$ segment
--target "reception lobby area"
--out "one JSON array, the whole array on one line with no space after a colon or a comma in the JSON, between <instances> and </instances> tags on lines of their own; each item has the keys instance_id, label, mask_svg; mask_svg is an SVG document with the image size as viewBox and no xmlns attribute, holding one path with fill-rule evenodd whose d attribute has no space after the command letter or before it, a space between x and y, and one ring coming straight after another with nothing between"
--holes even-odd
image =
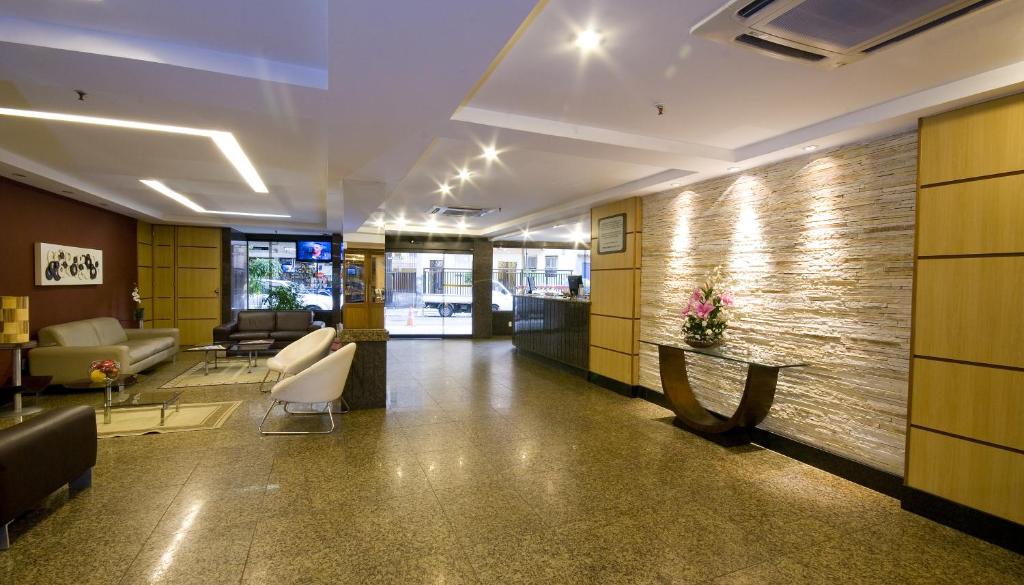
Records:
<instances>
[{"instance_id":1,"label":"reception lobby area","mask_svg":"<svg viewBox=\"0 0 1024 585\"><path fill-rule=\"evenodd\" d=\"M0 6L0 349L0 584L904 584L1024 584L1024 79L1024 0L850 3L833 0L622 2L594 0L254 2L13 0Z\"/></svg>"}]
</instances>

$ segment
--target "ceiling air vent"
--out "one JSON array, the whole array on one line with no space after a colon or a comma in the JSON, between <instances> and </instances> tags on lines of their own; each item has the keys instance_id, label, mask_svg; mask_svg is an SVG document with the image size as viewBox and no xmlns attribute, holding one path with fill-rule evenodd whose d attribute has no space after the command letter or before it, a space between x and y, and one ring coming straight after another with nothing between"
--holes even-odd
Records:
<instances>
[{"instance_id":1,"label":"ceiling air vent","mask_svg":"<svg viewBox=\"0 0 1024 585\"><path fill-rule=\"evenodd\" d=\"M467 207L445 206L434 206L429 212L429 214L442 216L459 218L482 217L494 212L500 211L500 208L477 208Z\"/></svg>"},{"instance_id":2,"label":"ceiling air vent","mask_svg":"<svg viewBox=\"0 0 1024 585\"><path fill-rule=\"evenodd\" d=\"M777 58L831 68L854 62L880 49L890 46L999 1L996 0L733 0L691 29L692 34L725 43L743 46Z\"/></svg>"}]
</instances>

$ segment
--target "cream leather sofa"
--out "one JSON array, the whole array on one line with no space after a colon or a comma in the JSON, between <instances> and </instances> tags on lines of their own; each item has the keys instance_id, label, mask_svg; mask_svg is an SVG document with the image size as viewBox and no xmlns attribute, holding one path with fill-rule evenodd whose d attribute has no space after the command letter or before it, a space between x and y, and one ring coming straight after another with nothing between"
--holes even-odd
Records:
<instances>
[{"instance_id":1,"label":"cream leather sofa","mask_svg":"<svg viewBox=\"0 0 1024 585\"><path fill-rule=\"evenodd\" d=\"M101 317L45 327L39 330L39 347L29 350L28 355L31 374L52 376L54 384L80 383L89 381L90 364L95 360L112 359L121 363L122 374L135 374L160 362L173 359L179 349L179 330L174 328L158 329L124 329L116 318Z\"/></svg>"}]
</instances>

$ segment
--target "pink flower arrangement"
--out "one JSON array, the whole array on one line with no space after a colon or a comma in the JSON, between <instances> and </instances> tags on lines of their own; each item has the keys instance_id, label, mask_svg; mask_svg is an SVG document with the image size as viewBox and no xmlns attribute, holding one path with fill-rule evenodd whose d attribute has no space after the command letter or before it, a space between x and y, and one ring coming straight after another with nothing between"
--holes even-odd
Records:
<instances>
[{"instance_id":1,"label":"pink flower arrangement","mask_svg":"<svg viewBox=\"0 0 1024 585\"><path fill-rule=\"evenodd\" d=\"M736 305L733 293L725 289L722 283L721 266L715 268L702 285L694 289L682 313L684 318L683 333L688 343L700 346L710 346L720 342L728 325L729 310Z\"/></svg>"}]
</instances>

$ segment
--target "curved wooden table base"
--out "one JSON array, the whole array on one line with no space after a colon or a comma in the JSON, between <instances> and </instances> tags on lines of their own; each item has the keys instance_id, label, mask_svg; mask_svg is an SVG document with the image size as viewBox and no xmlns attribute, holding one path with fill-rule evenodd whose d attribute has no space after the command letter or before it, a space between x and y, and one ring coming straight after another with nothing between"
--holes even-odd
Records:
<instances>
[{"instance_id":1,"label":"curved wooden table base","mask_svg":"<svg viewBox=\"0 0 1024 585\"><path fill-rule=\"evenodd\" d=\"M709 411L700 404L689 383L686 370L685 352L681 348L659 345L660 374L662 385L669 402L679 421L685 426L698 432L714 434L723 433L739 428L747 428L754 427L766 418L773 401L780 368L749 363L744 391L736 411L730 417L726 418Z\"/></svg>"}]
</instances>

